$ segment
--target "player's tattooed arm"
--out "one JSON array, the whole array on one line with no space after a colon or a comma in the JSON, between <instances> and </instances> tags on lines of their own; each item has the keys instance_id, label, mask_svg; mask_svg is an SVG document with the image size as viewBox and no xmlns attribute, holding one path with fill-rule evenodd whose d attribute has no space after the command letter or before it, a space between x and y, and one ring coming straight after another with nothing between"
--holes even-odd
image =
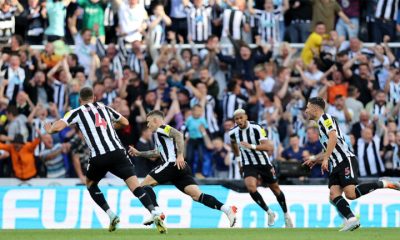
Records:
<instances>
[{"instance_id":1,"label":"player's tattooed arm","mask_svg":"<svg viewBox=\"0 0 400 240\"><path fill-rule=\"evenodd\" d=\"M138 157L149 158L156 158L160 157L160 153L157 149L153 149L155 150L143 151L138 153L137 155Z\"/></svg>"},{"instance_id":2,"label":"player's tattooed arm","mask_svg":"<svg viewBox=\"0 0 400 240\"><path fill-rule=\"evenodd\" d=\"M151 160L154 160L160 157L160 152L156 149L147 151L143 151L141 152L137 150L137 149L132 146L129 146L128 153L132 156L147 158Z\"/></svg>"},{"instance_id":3,"label":"player's tattooed arm","mask_svg":"<svg viewBox=\"0 0 400 240\"><path fill-rule=\"evenodd\" d=\"M183 155L184 149L184 138L182 133L176 129L175 128L171 128L169 135L169 136L175 140L177 151L177 155Z\"/></svg>"}]
</instances>

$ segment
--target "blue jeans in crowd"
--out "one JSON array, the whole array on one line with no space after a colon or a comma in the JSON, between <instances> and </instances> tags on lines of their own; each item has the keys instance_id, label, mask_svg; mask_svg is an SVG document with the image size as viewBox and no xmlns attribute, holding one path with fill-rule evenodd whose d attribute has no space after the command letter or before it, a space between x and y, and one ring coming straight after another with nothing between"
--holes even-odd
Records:
<instances>
[{"instance_id":1,"label":"blue jeans in crowd","mask_svg":"<svg viewBox=\"0 0 400 240\"><path fill-rule=\"evenodd\" d=\"M311 25L310 21L306 22L292 22L288 28L288 30L291 44L292 43L305 43L311 32Z\"/></svg>"},{"instance_id":2,"label":"blue jeans in crowd","mask_svg":"<svg viewBox=\"0 0 400 240\"><path fill-rule=\"evenodd\" d=\"M192 169L193 173L193 174L200 173L204 176L207 177L211 177L212 175L212 165L211 152L206 148L203 138L198 138L200 139L189 139L186 150L186 158L187 162Z\"/></svg>"},{"instance_id":3,"label":"blue jeans in crowd","mask_svg":"<svg viewBox=\"0 0 400 240\"><path fill-rule=\"evenodd\" d=\"M347 24L340 18L337 23L336 26L336 30L339 36L343 36L346 38L344 39L349 39L353 38L358 37L359 27L359 19L357 18L350 18L350 20L352 24L354 27L352 30L348 24Z\"/></svg>"}]
</instances>

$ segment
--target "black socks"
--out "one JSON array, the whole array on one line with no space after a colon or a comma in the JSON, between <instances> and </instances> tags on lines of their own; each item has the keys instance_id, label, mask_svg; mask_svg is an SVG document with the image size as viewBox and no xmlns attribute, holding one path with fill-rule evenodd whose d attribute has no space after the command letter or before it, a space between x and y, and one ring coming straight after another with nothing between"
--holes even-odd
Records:
<instances>
[{"instance_id":1,"label":"black socks","mask_svg":"<svg viewBox=\"0 0 400 240\"><path fill-rule=\"evenodd\" d=\"M377 189L382 188L383 188L383 183L382 181L378 181L378 182L367 183L361 184L356 186L355 191L357 199L358 198L371 192Z\"/></svg>"},{"instance_id":2,"label":"black socks","mask_svg":"<svg viewBox=\"0 0 400 240\"><path fill-rule=\"evenodd\" d=\"M348 219L352 217L354 217L354 215L351 210L348 202L341 196L337 197L332 201L333 203L336 207L338 211L344 218Z\"/></svg>"},{"instance_id":3,"label":"black socks","mask_svg":"<svg viewBox=\"0 0 400 240\"><path fill-rule=\"evenodd\" d=\"M252 193L250 193L250 195L255 202L263 209L266 211L270 210L269 209L265 202L264 201L262 197L257 190L256 192Z\"/></svg>"},{"instance_id":4,"label":"black socks","mask_svg":"<svg viewBox=\"0 0 400 240\"><path fill-rule=\"evenodd\" d=\"M215 209L221 210L221 208L223 204L220 202L214 197L210 195L202 193L199 198L198 202L199 202L210 208Z\"/></svg>"},{"instance_id":5,"label":"black socks","mask_svg":"<svg viewBox=\"0 0 400 240\"><path fill-rule=\"evenodd\" d=\"M151 200L154 206L154 207L158 207L159 206L156 199L156 195L152 187L150 186L144 186L143 189L144 189Z\"/></svg>"},{"instance_id":6,"label":"black socks","mask_svg":"<svg viewBox=\"0 0 400 240\"><path fill-rule=\"evenodd\" d=\"M276 196L278 202L282 209L284 213L287 213L287 207L285 197L282 191L281 191L279 195Z\"/></svg>"},{"instance_id":7,"label":"black socks","mask_svg":"<svg viewBox=\"0 0 400 240\"><path fill-rule=\"evenodd\" d=\"M151 213L154 209L154 206L152 202L152 201L149 196L143 188L139 186L133 192L133 193L141 202L144 207L146 207Z\"/></svg>"},{"instance_id":8,"label":"black socks","mask_svg":"<svg viewBox=\"0 0 400 240\"><path fill-rule=\"evenodd\" d=\"M91 196L95 203L99 206L106 212L110 209L110 208L105 199L103 194L99 188L97 184L92 184L91 186L87 188Z\"/></svg>"}]
</instances>

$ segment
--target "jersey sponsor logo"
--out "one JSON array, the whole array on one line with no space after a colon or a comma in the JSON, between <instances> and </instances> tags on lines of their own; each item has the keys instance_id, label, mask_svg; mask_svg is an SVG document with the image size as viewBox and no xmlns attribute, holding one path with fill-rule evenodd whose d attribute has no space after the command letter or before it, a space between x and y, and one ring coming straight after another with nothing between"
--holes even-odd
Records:
<instances>
[{"instance_id":1,"label":"jersey sponsor logo","mask_svg":"<svg viewBox=\"0 0 400 240\"><path fill-rule=\"evenodd\" d=\"M332 120L328 118L329 119L324 120L324 123L325 127L330 128L331 128L333 124Z\"/></svg>"}]
</instances>

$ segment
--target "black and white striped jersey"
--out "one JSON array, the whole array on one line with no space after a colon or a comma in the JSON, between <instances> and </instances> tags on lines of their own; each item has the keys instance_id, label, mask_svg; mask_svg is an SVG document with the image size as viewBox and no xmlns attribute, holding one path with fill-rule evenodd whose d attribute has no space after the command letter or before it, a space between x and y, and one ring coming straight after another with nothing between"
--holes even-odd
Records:
<instances>
[{"instance_id":1,"label":"black and white striped jersey","mask_svg":"<svg viewBox=\"0 0 400 240\"><path fill-rule=\"evenodd\" d=\"M267 165L267 164L271 165L269 157L266 151L260 151L252 149L245 148L240 146L240 142L246 142L252 144L259 145L261 140L267 140L267 135L265 130L259 125L248 121L246 129L242 129L238 126L231 129L229 133L230 137L232 143L237 143L238 147L239 147L240 153L242 160L242 165Z\"/></svg>"},{"instance_id":2,"label":"black and white striped jersey","mask_svg":"<svg viewBox=\"0 0 400 240\"><path fill-rule=\"evenodd\" d=\"M400 100L400 82L398 83L396 83L392 81L390 81L389 86L389 92L387 97L387 101L392 103L394 107Z\"/></svg>"},{"instance_id":3,"label":"black and white striped jersey","mask_svg":"<svg viewBox=\"0 0 400 240\"><path fill-rule=\"evenodd\" d=\"M171 162L175 162L177 157L177 151L176 144L174 139L170 137L170 132L172 128L171 126L167 125L161 125L153 135L156 149L160 152L160 156L163 163L163 164Z\"/></svg>"},{"instance_id":4,"label":"black and white striped jersey","mask_svg":"<svg viewBox=\"0 0 400 240\"><path fill-rule=\"evenodd\" d=\"M76 124L82 133L91 153L91 157L102 155L120 149L124 149L124 148L114 128L113 123L119 120L123 116L111 108L106 106L100 102L96 102L94 103L88 103L66 113L62 120L68 125Z\"/></svg>"},{"instance_id":5,"label":"black and white striped jersey","mask_svg":"<svg viewBox=\"0 0 400 240\"><path fill-rule=\"evenodd\" d=\"M236 109L242 109L245 107L246 103L246 99L243 97L235 94L231 92L227 92L223 97L223 107L223 118L224 120L228 119L233 118L233 114Z\"/></svg>"},{"instance_id":6,"label":"black and white striped jersey","mask_svg":"<svg viewBox=\"0 0 400 240\"><path fill-rule=\"evenodd\" d=\"M156 46L160 46L165 43L166 31L166 25L164 21L162 20L151 30L150 35L151 42ZM149 19L149 25L154 21L156 21L158 17L154 15L151 15Z\"/></svg>"},{"instance_id":7,"label":"black and white striped jersey","mask_svg":"<svg viewBox=\"0 0 400 240\"><path fill-rule=\"evenodd\" d=\"M211 95L207 95L207 99L206 103L204 107L204 116L206 120L208 125L208 130L211 132L209 133L214 133L219 132L219 127L217 119L215 115L215 111L216 103L215 99ZM193 98L190 102L190 106L192 107L195 105L200 103L200 100L196 98Z\"/></svg>"},{"instance_id":8,"label":"black and white striped jersey","mask_svg":"<svg viewBox=\"0 0 400 240\"><path fill-rule=\"evenodd\" d=\"M270 43L270 41L276 42L279 38L278 39L279 31L279 22L278 18L280 13L275 11L269 12L255 9L255 15L257 19L257 29L258 29L257 33L260 37L262 42L265 43Z\"/></svg>"},{"instance_id":9,"label":"black and white striped jersey","mask_svg":"<svg viewBox=\"0 0 400 240\"><path fill-rule=\"evenodd\" d=\"M187 13L188 33L189 37L195 42L205 42L207 39L211 34L211 14L212 8L208 6L203 6L199 8L197 8L191 4L189 4L185 9Z\"/></svg>"},{"instance_id":10,"label":"black and white striped jersey","mask_svg":"<svg viewBox=\"0 0 400 240\"><path fill-rule=\"evenodd\" d=\"M243 38L243 32L242 32L244 24L246 23L246 18L245 14L241 11L236 9L225 9L223 13L222 14L222 25L223 23L222 30L222 37L227 37L229 32L233 39L240 40Z\"/></svg>"},{"instance_id":11,"label":"black and white striped jersey","mask_svg":"<svg viewBox=\"0 0 400 240\"><path fill-rule=\"evenodd\" d=\"M64 113L64 107L66 100L66 85L61 82L57 80L54 80L54 82L52 85L52 86L54 90L54 101L57 106L57 108L60 113Z\"/></svg>"},{"instance_id":12,"label":"black and white striped jersey","mask_svg":"<svg viewBox=\"0 0 400 240\"><path fill-rule=\"evenodd\" d=\"M392 20L396 21L399 7L399 0L378 0L378 1L375 14L375 18L380 19L388 20Z\"/></svg>"},{"instance_id":13,"label":"black and white striped jersey","mask_svg":"<svg viewBox=\"0 0 400 240\"><path fill-rule=\"evenodd\" d=\"M354 157L355 155L351 150L348 144L346 143L343 131L340 129L338 124L335 118L328 114L324 113L318 121L319 134L319 138L321 143L326 152L329 138L328 134L332 131L335 131L337 136L337 142L335 147L329 159L330 163L333 168L337 167L340 163L347 160L350 161L350 157Z\"/></svg>"}]
</instances>

